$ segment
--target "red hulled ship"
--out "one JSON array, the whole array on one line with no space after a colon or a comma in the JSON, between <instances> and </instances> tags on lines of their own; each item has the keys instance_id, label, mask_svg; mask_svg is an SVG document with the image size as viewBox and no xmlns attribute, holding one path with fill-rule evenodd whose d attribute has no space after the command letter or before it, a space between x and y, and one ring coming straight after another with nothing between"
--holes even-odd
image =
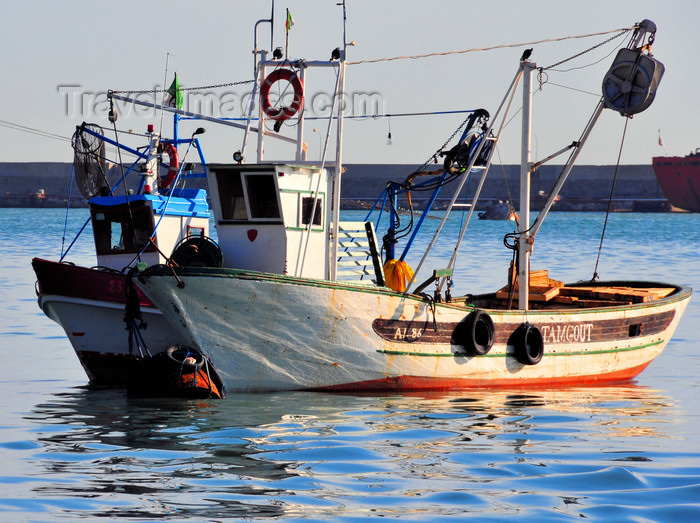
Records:
<instances>
[{"instance_id":1,"label":"red hulled ship","mask_svg":"<svg viewBox=\"0 0 700 523\"><path fill-rule=\"evenodd\" d=\"M665 195L673 206L691 212L700 212L700 147L686 156L669 156L653 157L653 167L658 181Z\"/></svg>"}]
</instances>

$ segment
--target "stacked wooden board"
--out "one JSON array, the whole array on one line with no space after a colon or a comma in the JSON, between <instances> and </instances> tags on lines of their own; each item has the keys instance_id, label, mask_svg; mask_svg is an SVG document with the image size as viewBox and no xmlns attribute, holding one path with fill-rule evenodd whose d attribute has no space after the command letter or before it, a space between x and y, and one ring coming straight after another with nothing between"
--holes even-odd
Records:
<instances>
[{"instance_id":1,"label":"stacked wooden board","mask_svg":"<svg viewBox=\"0 0 700 523\"><path fill-rule=\"evenodd\" d=\"M561 281L550 279L546 270L531 271L530 276L529 297L530 307L534 309L549 308L588 308L615 305L628 305L648 302L660 299L672 293L675 288L645 288L586 286L565 286ZM512 285L507 285L496 292L496 308L507 307L508 304L517 306L519 295L519 286L517 281Z\"/></svg>"}]
</instances>

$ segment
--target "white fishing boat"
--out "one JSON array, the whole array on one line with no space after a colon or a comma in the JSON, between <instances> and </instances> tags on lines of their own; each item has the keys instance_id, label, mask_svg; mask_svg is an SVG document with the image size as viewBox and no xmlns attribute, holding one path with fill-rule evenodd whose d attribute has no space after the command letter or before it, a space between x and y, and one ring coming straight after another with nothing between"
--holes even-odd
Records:
<instances>
[{"instance_id":1,"label":"white fishing boat","mask_svg":"<svg viewBox=\"0 0 700 523\"><path fill-rule=\"evenodd\" d=\"M133 371L133 359L162 352L180 343L192 342L174 331L161 313L131 282L128 272L137 267L163 263L174 258L189 256L194 245L208 261L220 254L216 245L208 239L210 211L205 190L184 187L179 183L199 175L184 161L191 148L199 152L199 165L204 163L197 137L204 130L200 128L190 138L166 140L151 126L138 139L147 143L144 147L130 147L122 140L107 137L99 125L84 123L77 128L73 137L75 179L83 196L89 199L90 216L59 260L32 259L32 265L37 277L38 303L43 312L63 328L92 384L124 386ZM75 265L68 256L74 243L86 229L91 222L97 264L90 266ZM105 153L106 143L115 147L121 152L114 160L111 177ZM177 145L188 146L181 163L178 157ZM205 166L198 171L203 177Z\"/></svg>"},{"instance_id":2,"label":"white fishing boat","mask_svg":"<svg viewBox=\"0 0 700 523\"><path fill-rule=\"evenodd\" d=\"M444 169L425 182L416 182L425 171L413 172L403 184L391 184L379 210L388 208L389 226L380 243L374 235L383 220L347 223L338 220L342 169L343 110L334 103L337 138L335 162L306 162L304 155L304 96L309 72L318 67L333 68L337 75L334 101L344 89L347 45L340 47L331 61L274 61L256 49L256 79L262 89L258 129L270 120L296 125L296 154L290 162L264 162L263 133L258 134L257 162L228 164L210 165L208 177L220 246L224 254L223 268L153 265L134 278L137 285L162 312L183 339L189 339L215 363L229 391L314 390L404 390L476 387L541 387L606 383L628 380L640 373L667 345L693 292L685 286L658 282L592 281L567 284L550 279L546 271L529 271L533 240L601 113L608 107L628 118L651 104L664 68L648 52L657 27L647 19L633 27L627 48L621 49L603 82L603 95L581 136L556 154L569 152L569 157L537 220L530 219L530 173L543 162L530 161L531 85L536 66L525 52L503 101L492 117L484 109L472 112L458 144L444 154ZM451 296L455 260L519 84L522 88L522 163L518 230L505 241L515 251L512 269L503 268L505 286L488 294ZM411 231L398 231L396 199L420 185L439 188L449 181L459 185L442 221L414 272L403 260L422 222L420 218ZM418 277L468 177L477 178L478 188L449 263ZM295 93L290 105L274 108L267 99L271 84L287 81ZM402 255L395 250L400 236L408 238Z\"/></svg>"}]
</instances>

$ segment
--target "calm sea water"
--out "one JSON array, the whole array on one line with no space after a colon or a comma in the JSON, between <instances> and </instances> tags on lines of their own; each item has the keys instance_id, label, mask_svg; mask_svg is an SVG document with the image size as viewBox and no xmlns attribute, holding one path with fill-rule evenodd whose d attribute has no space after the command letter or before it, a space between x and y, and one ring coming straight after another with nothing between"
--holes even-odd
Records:
<instances>
[{"instance_id":1,"label":"calm sea water","mask_svg":"<svg viewBox=\"0 0 700 523\"><path fill-rule=\"evenodd\" d=\"M58 210L4 210L0 210L0 299L0 354L3 364L0 379L0 521L199 520L261 519L358 521L377 517L426 521L505 520L522 516L529 520L700 521L700 307L697 296L691 302L675 336L663 354L634 381L620 386L558 390L466 391L448 394L351 395L306 393L234 395L223 401L127 400L121 390L86 390L87 380L62 330L43 315L36 303L31 257L59 257L65 212ZM700 290L699 215L612 214L598 271L603 279L651 279L688 284ZM554 213L538 236L532 269L548 268L551 277L568 281L591 278L604 216L600 214ZM505 222L477 222L459 257L455 288L461 292L483 291L504 285L510 254L500 242L510 225ZM89 235L75 246L72 261L93 265ZM426 268L442 268L451 253L446 239ZM86 210L70 212L68 241L86 218ZM458 228L460 217L454 217L447 234Z\"/></svg>"}]
</instances>

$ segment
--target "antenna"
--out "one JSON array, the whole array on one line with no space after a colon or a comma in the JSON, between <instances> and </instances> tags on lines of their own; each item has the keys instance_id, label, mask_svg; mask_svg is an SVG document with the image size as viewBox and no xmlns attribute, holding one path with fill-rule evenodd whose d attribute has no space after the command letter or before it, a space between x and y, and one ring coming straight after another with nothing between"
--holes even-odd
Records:
<instances>
[{"instance_id":1,"label":"antenna","mask_svg":"<svg viewBox=\"0 0 700 523\"><path fill-rule=\"evenodd\" d=\"M163 90L167 89L167 81L168 69L170 53L168 51L166 54L166 61L164 75ZM159 130L159 135L162 136L162 131L164 115L164 111L161 109L160 121ZM154 103L159 103L156 97L157 95L154 91Z\"/></svg>"},{"instance_id":2,"label":"antenna","mask_svg":"<svg viewBox=\"0 0 700 523\"><path fill-rule=\"evenodd\" d=\"M346 34L346 7L345 0L342 0L341 2L336 5L341 6L342 6L343 14L343 48L345 52L346 50L347 45Z\"/></svg>"},{"instance_id":3,"label":"antenna","mask_svg":"<svg viewBox=\"0 0 700 523\"><path fill-rule=\"evenodd\" d=\"M272 0L271 5L271 9L270 22L271 26L270 33L270 50L274 49L273 38L274 40L274 0Z\"/></svg>"},{"instance_id":4,"label":"antenna","mask_svg":"<svg viewBox=\"0 0 700 523\"><path fill-rule=\"evenodd\" d=\"M254 71L257 67L257 59L259 51L258 48L258 26L260 23L269 22L271 27L270 32L270 49L274 48L273 42L274 34L274 0L272 0L271 16L270 19L261 19L256 22L254 26L254 48L253 52L254 58Z\"/></svg>"}]
</instances>

